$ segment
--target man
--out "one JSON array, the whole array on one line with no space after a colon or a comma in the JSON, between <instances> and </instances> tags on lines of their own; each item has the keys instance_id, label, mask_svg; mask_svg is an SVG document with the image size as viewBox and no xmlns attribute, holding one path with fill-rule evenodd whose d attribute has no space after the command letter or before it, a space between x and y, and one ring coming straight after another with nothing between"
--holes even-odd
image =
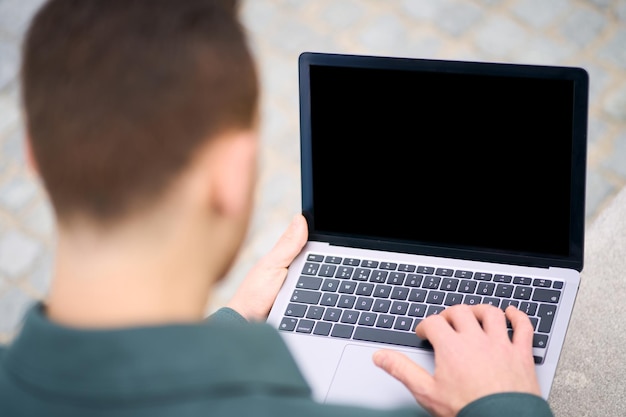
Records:
<instances>
[{"instance_id":1,"label":"man","mask_svg":"<svg viewBox=\"0 0 626 417\"><path fill-rule=\"evenodd\" d=\"M30 162L41 177L54 208L57 222L57 246L54 276L49 296L27 313L21 331L11 345L0 349L0 415L5 416L231 416L254 415L281 416L417 416L423 413L406 409L383 411L314 403L306 384L276 331L263 323L290 264L307 240L307 225L302 216L297 216L275 247L248 275L230 303L206 321L202 315L213 288L230 268L245 235L252 207L257 147L258 86L253 61L236 14L235 0L50 0L36 16L28 32L23 52L22 85ZM503 313L491 306L458 306L423 321L415 331L434 345L436 368L432 376L398 352L381 349L372 360L403 383L429 412L438 416L551 416L551 411L539 394L531 352L532 328L527 316L512 307L505 312L516 333L510 342Z\"/></svg>"}]
</instances>

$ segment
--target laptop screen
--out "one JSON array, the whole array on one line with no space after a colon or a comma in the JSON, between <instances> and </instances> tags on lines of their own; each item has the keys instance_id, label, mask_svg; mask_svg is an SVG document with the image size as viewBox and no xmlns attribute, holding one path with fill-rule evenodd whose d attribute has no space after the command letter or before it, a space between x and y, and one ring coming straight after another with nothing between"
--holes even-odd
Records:
<instances>
[{"instance_id":1,"label":"laptop screen","mask_svg":"<svg viewBox=\"0 0 626 417\"><path fill-rule=\"evenodd\" d=\"M569 258L572 247L573 174L574 136L575 80L561 77L517 73L451 70L447 71L397 67L390 68L332 65L313 65L308 68L310 133L310 183L312 196L309 209L316 233L381 241L413 243L431 247L452 248L556 258Z\"/></svg>"}]
</instances>

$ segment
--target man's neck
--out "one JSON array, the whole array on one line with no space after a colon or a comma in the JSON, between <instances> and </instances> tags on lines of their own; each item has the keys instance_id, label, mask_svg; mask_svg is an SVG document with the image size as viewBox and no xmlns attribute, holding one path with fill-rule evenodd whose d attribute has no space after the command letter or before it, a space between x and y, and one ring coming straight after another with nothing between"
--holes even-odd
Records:
<instances>
[{"instance_id":1,"label":"man's neck","mask_svg":"<svg viewBox=\"0 0 626 417\"><path fill-rule=\"evenodd\" d=\"M77 228L70 231L61 229L58 236L55 271L49 295L46 301L46 311L50 319L64 325L86 328L102 328L123 327L199 321L203 318L211 288L219 272L212 270L211 245L191 224L181 224L174 228L151 227L148 222L135 227L126 227L110 233L103 234L89 228Z\"/></svg>"}]
</instances>

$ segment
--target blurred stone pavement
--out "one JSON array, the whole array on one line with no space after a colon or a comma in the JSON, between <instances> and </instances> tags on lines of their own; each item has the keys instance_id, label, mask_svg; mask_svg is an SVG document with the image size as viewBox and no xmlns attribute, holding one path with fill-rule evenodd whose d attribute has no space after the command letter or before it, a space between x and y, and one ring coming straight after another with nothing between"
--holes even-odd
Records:
<instances>
[{"instance_id":1,"label":"blurred stone pavement","mask_svg":"<svg viewBox=\"0 0 626 417\"><path fill-rule=\"evenodd\" d=\"M247 271L274 243L300 208L299 145L297 58L302 51L313 51L429 58L547 64L585 67L591 80L588 170L587 221L589 225L626 183L626 0L247 0L242 3L242 21L249 32L251 45L258 61L263 90L262 103L262 140L257 208L245 246L228 280L221 286L207 312L221 305ZM53 261L54 229L51 209L39 184L24 165L22 121L20 111L18 77L20 43L27 24L43 0L0 0L0 342L11 340L26 306L46 293Z\"/></svg>"}]
</instances>

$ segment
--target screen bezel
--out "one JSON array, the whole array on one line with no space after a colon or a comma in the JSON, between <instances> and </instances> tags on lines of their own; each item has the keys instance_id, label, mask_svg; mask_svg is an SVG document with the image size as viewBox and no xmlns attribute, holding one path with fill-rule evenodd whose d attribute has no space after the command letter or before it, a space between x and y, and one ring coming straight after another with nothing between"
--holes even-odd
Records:
<instances>
[{"instance_id":1,"label":"screen bezel","mask_svg":"<svg viewBox=\"0 0 626 417\"><path fill-rule=\"evenodd\" d=\"M302 212L307 220L309 229L309 240L328 242L335 245L417 254L539 267L555 267L572 268L582 272L584 256L585 207L587 138L588 96L588 73L582 68L537 65L421 59L375 56L334 54L306 52L301 54L298 61L299 71L301 149ZM501 252L497 250L456 247L445 247L409 242L397 242L380 239L370 239L349 235L337 235L315 229L315 217L313 201L313 178L310 87L310 69L312 65L323 66L407 70L433 72L444 72L479 75L488 74L499 76L571 80L574 84L573 135L571 161L569 247L568 256L551 256L546 254Z\"/></svg>"}]
</instances>

